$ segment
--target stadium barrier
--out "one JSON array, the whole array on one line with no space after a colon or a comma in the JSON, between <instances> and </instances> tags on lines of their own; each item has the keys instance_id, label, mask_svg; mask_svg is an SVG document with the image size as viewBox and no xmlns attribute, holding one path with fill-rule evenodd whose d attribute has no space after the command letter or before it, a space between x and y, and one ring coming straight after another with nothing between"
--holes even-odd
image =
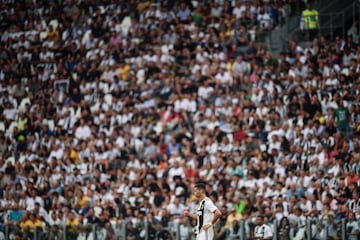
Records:
<instances>
[{"instance_id":1,"label":"stadium barrier","mask_svg":"<svg viewBox=\"0 0 360 240\"><path fill-rule=\"evenodd\" d=\"M168 226L164 228L161 224L155 223L149 223L146 218L136 223L126 222L128 223L120 222L119 223L109 222L100 224L56 225L51 226L45 224L40 227L24 227L19 225L9 224L4 224L1 228L0 235L0 239L11 240L19 239L36 240L129 240L192 240L196 238L192 230L192 225L181 223L174 221L168 222ZM273 240L308 240L339 239L343 240L352 239L356 239L360 237L359 232L354 229L354 224L349 223L347 219L343 218L337 221L336 216L333 221L326 217L319 220L319 218L304 217L304 221L300 220L296 221L286 218L279 221L271 220L267 223L273 229ZM227 227L219 225L215 226L215 239L220 240L250 240L255 238L254 234L255 222L253 220L240 220L238 225L233 225L233 227ZM225 230L222 235L218 235L222 230ZM357 221L355 226L359 225Z\"/></svg>"}]
</instances>

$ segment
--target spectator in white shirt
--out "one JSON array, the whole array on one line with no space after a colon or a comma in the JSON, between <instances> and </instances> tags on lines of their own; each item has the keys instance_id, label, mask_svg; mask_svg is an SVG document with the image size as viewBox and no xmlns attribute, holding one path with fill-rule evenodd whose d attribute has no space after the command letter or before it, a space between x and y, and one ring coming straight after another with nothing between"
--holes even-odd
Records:
<instances>
[{"instance_id":1,"label":"spectator in white shirt","mask_svg":"<svg viewBox=\"0 0 360 240\"><path fill-rule=\"evenodd\" d=\"M48 162L49 164L54 156L57 159L63 159L64 155L64 149L60 147L60 145L55 143L55 144L52 145L52 151L51 151L49 156L48 158Z\"/></svg>"},{"instance_id":2,"label":"spectator in white shirt","mask_svg":"<svg viewBox=\"0 0 360 240\"><path fill-rule=\"evenodd\" d=\"M84 119L80 119L80 125L76 128L75 133L75 137L80 140L85 140L91 135L91 131L90 127L86 124Z\"/></svg>"},{"instance_id":3,"label":"spectator in white shirt","mask_svg":"<svg viewBox=\"0 0 360 240\"><path fill-rule=\"evenodd\" d=\"M233 79L230 73L227 71L226 66L227 65L221 65L219 69L219 71L215 76L216 81L217 79L217 85L222 88L228 90L229 90L230 86L231 88L233 84Z\"/></svg>"},{"instance_id":4,"label":"spectator in white shirt","mask_svg":"<svg viewBox=\"0 0 360 240\"><path fill-rule=\"evenodd\" d=\"M232 66L232 73L234 78L239 77L241 78L242 77L250 72L250 65L249 63L244 61L242 55L238 55L240 56L237 56L235 61Z\"/></svg>"},{"instance_id":5,"label":"spectator in white shirt","mask_svg":"<svg viewBox=\"0 0 360 240\"><path fill-rule=\"evenodd\" d=\"M173 202L172 202L167 206L167 210L171 213L170 214L174 216L175 215L180 215L182 214L184 209L185 209L185 206L182 202L181 204L181 200L180 197L176 197Z\"/></svg>"},{"instance_id":6,"label":"spectator in white shirt","mask_svg":"<svg viewBox=\"0 0 360 240\"><path fill-rule=\"evenodd\" d=\"M176 176L180 176L183 179L185 179L185 173L183 168L180 164L180 159L175 158L173 161L173 162L170 167L168 174L168 178L169 182L173 182L173 178Z\"/></svg>"},{"instance_id":7,"label":"spectator in white shirt","mask_svg":"<svg viewBox=\"0 0 360 240\"><path fill-rule=\"evenodd\" d=\"M209 80L204 80L204 82L198 89L198 94L199 98L206 101L209 100L210 97L214 91L214 88L209 84Z\"/></svg>"}]
</instances>

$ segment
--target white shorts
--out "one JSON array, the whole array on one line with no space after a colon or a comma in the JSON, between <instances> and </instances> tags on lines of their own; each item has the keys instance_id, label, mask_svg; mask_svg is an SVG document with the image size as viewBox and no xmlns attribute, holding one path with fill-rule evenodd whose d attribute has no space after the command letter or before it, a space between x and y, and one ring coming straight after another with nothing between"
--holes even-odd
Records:
<instances>
[{"instance_id":1,"label":"white shorts","mask_svg":"<svg viewBox=\"0 0 360 240\"><path fill-rule=\"evenodd\" d=\"M201 230L199 234L197 234L196 239L197 240L213 240L214 236L214 231L212 227L208 228L210 229L205 230Z\"/></svg>"}]
</instances>

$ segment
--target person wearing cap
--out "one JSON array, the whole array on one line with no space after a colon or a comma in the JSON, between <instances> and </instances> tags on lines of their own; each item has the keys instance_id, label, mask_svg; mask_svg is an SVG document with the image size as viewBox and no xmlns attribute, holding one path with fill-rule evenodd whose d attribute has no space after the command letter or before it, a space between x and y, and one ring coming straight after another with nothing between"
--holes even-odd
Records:
<instances>
[{"instance_id":1,"label":"person wearing cap","mask_svg":"<svg viewBox=\"0 0 360 240\"><path fill-rule=\"evenodd\" d=\"M202 183L197 183L194 188L194 193L195 197L199 204L196 214L194 213L190 213L186 208L182 213L187 217L189 217L195 221L196 221L196 226L193 231L197 234L196 240L212 240L214 237L214 232L213 225L218 221L222 214L220 210L216 207L212 200L206 195L206 185Z\"/></svg>"},{"instance_id":2,"label":"person wearing cap","mask_svg":"<svg viewBox=\"0 0 360 240\"><path fill-rule=\"evenodd\" d=\"M322 229L320 233L321 239L336 239L338 238L337 225L334 220L335 220L335 214L333 211L329 211L327 215L327 219L326 224L323 224Z\"/></svg>"}]
</instances>

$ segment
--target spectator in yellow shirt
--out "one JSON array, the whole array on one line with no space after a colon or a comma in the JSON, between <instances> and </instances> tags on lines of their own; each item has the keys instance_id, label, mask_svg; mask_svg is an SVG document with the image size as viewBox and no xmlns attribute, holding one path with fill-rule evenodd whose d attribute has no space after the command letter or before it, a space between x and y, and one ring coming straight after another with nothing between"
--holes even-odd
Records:
<instances>
[{"instance_id":1,"label":"spectator in yellow shirt","mask_svg":"<svg viewBox=\"0 0 360 240\"><path fill-rule=\"evenodd\" d=\"M242 214L237 212L235 209L236 208L234 208L230 210L230 214L227 217L225 226L228 228L231 228L233 224L232 224L235 220L239 222L242 218Z\"/></svg>"},{"instance_id":2,"label":"spectator in yellow shirt","mask_svg":"<svg viewBox=\"0 0 360 240\"><path fill-rule=\"evenodd\" d=\"M77 193L78 197L78 204L80 208L83 208L87 202L88 203L90 200L90 198L86 195L84 194L83 190L79 189Z\"/></svg>"},{"instance_id":3,"label":"spectator in yellow shirt","mask_svg":"<svg viewBox=\"0 0 360 240\"><path fill-rule=\"evenodd\" d=\"M41 229L43 226L43 221L40 219L41 218L34 213L32 212L28 214L28 218L26 213L25 215L24 213L26 220L21 222L20 225L21 229L26 235L32 239L32 237L36 229Z\"/></svg>"},{"instance_id":4,"label":"spectator in yellow shirt","mask_svg":"<svg viewBox=\"0 0 360 240\"><path fill-rule=\"evenodd\" d=\"M69 212L68 212L66 224L68 228L66 229L68 230L67 234L72 237L71 238L72 240L73 236L75 239L77 234L78 228L78 226L80 222L79 218L75 216L75 214L71 211Z\"/></svg>"},{"instance_id":5,"label":"spectator in yellow shirt","mask_svg":"<svg viewBox=\"0 0 360 240\"><path fill-rule=\"evenodd\" d=\"M79 221L80 222L78 217L76 217L74 213L71 211L69 212L68 213L66 225L69 226L75 226L79 225Z\"/></svg>"},{"instance_id":6,"label":"spectator in yellow shirt","mask_svg":"<svg viewBox=\"0 0 360 240\"><path fill-rule=\"evenodd\" d=\"M127 81L129 77L130 67L128 64L123 61L120 62L119 71L119 76L121 80L126 81Z\"/></svg>"},{"instance_id":7,"label":"spectator in yellow shirt","mask_svg":"<svg viewBox=\"0 0 360 240\"><path fill-rule=\"evenodd\" d=\"M70 159L73 163L78 164L80 163L80 157L78 151L75 146L70 146L65 148L65 153L66 157Z\"/></svg>"}]
</instances>

